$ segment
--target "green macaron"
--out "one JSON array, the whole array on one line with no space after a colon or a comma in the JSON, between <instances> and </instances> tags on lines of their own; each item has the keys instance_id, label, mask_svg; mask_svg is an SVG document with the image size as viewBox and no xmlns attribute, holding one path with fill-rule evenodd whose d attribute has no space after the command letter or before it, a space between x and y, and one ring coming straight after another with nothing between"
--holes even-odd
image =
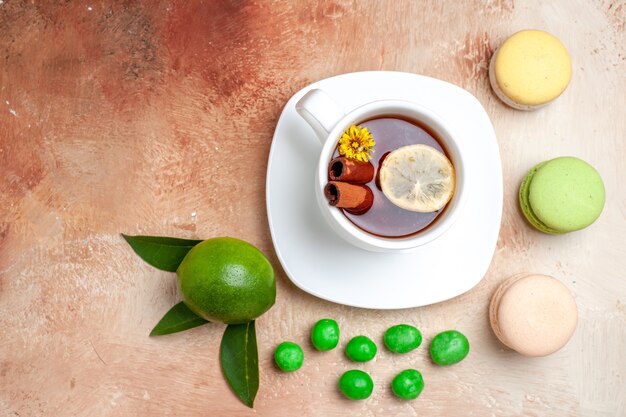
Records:
<instances>
[{"instance_id":1,"label":"green macaron","mask_svg":"<svg viewBox=\"0 0 626 417\"><path fill-rule=\"evenodd\" d=\"M527 174L520 187L519 198L521 209L529 223L537 229L547 234L561 234L582 229L592 224L599 216L604 206L605 200L605 191L603 182L599 174L591 165L580 159L573 157L561 157L542 162L531 169Z\"/></svg>"}]
</instances>

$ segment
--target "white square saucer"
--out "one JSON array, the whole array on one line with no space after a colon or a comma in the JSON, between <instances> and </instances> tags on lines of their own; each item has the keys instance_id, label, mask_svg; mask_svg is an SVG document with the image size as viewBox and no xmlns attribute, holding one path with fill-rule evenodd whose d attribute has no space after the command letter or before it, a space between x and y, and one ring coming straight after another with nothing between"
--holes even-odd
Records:
<instances>
[{"instance_id":1,"label":"white square saucer","mask_svg":"<svg viewBox=\"0 0 626 417\"><path fill-rule=\"evenodd\" d=\"M494 130L484 109L475 97L465 90L444 81L409 73L374 71L344 74L313 83L295 94L286 104L277 124L269 156L266 184L266 200L269 225L277 256L288 277L301 289L323 299L351 306L376 309L396 309L422 306L450 299L469 290L479 282L487 271L495 249L500 227L503 199L503 186L500 156ZM468 146L466 173L471 191L462 213L449 231L431 243L403 253L373 253L354 247L339 237L323 219L315 198L314 178L321 145L310 126L296 113L295 104L306 92L314 88L322 89L347 111L372 101L386 99L408 100L429 108L455 127L460 134L459 141L471 141L472 146Z\"/></svg>"}]
</instances>

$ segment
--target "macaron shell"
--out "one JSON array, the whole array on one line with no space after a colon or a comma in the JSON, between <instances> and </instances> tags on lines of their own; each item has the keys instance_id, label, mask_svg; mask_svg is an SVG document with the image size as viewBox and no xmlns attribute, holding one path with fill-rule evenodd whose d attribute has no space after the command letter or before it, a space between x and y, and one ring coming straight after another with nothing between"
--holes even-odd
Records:
<instances>
[{"instance_id":1,"label":"macaron shell","mask_svg":"<svg viewBox=\"0 0 626 417\"><path fill-rule=\"evenodd\" d=\"M490 84L494 92L498 98L508 106L518 110L526 111L530 111L538 109L548 104L549 103L538 105L531 105L518 103L509 98L500 87L497 80L496 76L495 67L496 57L498 53L499 49L496 49L490 61L488 73L489 77Z\"/></svg>"},{"instance_id":2,"label":"macaron shell","mask_svg":"<svg viewBox=\"0 0 626 417\"><path fill-rule=\"evenodd\" d=\"M514 34L501 45L494 56L493 71L497 87L503 95L524 109L525 106L534 107L544 105L557 98L566 88L571 78L571 62L567 50L557 38L546 32L538 30L524 30Z\"/></svg>"},{"instance_id":3,"label":"macaron shell","mask_svg":"<svg viewBox=\"0 0 626 417\"><path fill-rule=\"evenodd\" d=\"M489 316L490 324L494 333L502 343L509 347L500 329L498 318L498 311L500 306L500 302L503 296L511 285L517 281L529 275L528 273L521 273L511 277L502 283L495 291L491 299L489 309Z\"/></svg>"},{"instance_id":4,"label":"macaron shell","mask_svg":"<svg viewBox=\"0 0 626 417\"><path fill-rule=\"evenodd\" d=\"M593 167L584 161L573 157L561 157L549 161L539 167L533 175L528 186L528 192L527 203L531 213L529 217L533 216L549 230L560 232L569 232L582 229L592 224L601 214L605 201L605 190L601 177Z\"/></svg>"},{"instance_id":5,"label":"macaron shell","mask_svg":"<svg viewBox=\"0 0 626 417\"><path fill-rule=\"evenodd\" d=\"M528 222L534 227L540 231L550 234L561 234L562 232L551 228L541 222L532 210L529 200L529 191L533 176L541 167L547 163L547 161L539 164L532 168L527 174L520 186L519 195L519 201L521 210Z\"/></svg>"},{"instance_id":6,"label":"macaron shell","mask_svg":"<svg viewBox=\"0 0 626 417\"><path fill-rule=\"evenodd\" d=\"M514 280L504 291L500 297L495 314L497 315L498 338L506 345L523 355L530 356L544 356L552 353L563 347L570 339L576 328L578 316L575 301L569 289L559 281L551 277L543 275L528 275Z\"/></svg>"}]
</instances>

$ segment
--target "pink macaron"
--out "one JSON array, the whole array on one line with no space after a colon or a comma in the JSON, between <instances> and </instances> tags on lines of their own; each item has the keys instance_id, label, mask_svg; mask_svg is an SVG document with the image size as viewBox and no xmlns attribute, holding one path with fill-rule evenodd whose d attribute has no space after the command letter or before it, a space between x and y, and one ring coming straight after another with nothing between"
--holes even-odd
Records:
<instances>
[{"instance_id":1,"label":"pink macaron","mask_svg":"<svg viewBox=\"0 0 626 417\"><path fill-rule=\"evenodd\" d=\"M503 282L495 292L491 300L489 312L491 325L495 334L503 344L525 356L546 356L559 350L568 342L575 330L578 318L576 303L570 290L558 280L550 276L526 273L516 275Z\"/></svg>"}]
</instances>

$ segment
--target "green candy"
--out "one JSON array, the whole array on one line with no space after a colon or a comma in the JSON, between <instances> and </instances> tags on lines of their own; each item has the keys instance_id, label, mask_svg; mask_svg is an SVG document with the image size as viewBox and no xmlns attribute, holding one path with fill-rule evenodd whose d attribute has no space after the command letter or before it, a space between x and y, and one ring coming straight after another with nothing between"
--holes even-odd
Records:
<instances>
[{"instance_id":1,"label":"green candy","mask_svg":"<svg viewBox=\"0 0 626 417\"><path fill-rule=\"evenodd\" d=\"M368 398L372 393L374 385L372 379L368 373L360 370L349 370L340 377L339 384L339 388L344 395L349 399L356 400L360 400Z\"/></svg>"},{"instance_id":2,"label":"green candy","mask_svg":"<svg viewBox=\"0 0 626 417\"><path fill-rule=\"evenodd\" d=\"M440 333L433 338L430 347L430 353L433 363L444 366L455 364L463 360L469 354L469 343L467 338L461 333L455 330L448 330Z\"/></svg>"},{"instance_id":3,"label":"green candy","mask_svg":"<svg viewBox=\"0 0 626 417\"><path fill-rule=\"evenodd\" d=\"M356 336L349 341L346 347L345 352L349 359L356 362L366 362L372 360L375 356L377 352L377 348L375 344L372 340L365 336Z\"/></svg>"},{"instance_id":4,"label":"green candy","mask_svg":"<svg viewBox=\"0 0 626 417\"><path fill-rule=\"evenodd\" d=\"M321 319L313 327L311 333L311 340L314 347L320 351L326 351L334 349L338 345L340 333L338 324L335 320L329 319Z\"/></svg>"},{"instance_id":5,"label":"green candy","mask_svg":"<svg viewBox=\"0 0 626 417\"><path fill-rule=\"evenodd\" d=\"M388 329L384 335L384 343L390 351L397 353L407 353L419 347L422 341L422 336L420 331L413 326L405 324L399 324Z\"/></svg>"},{"instance_id":6,"label":"green candy","mask_svg":"<svg viewBox=\"0 0 626 417\"><path fill-rule=\"evenodd\" d=\"M421 373L414 369L406 369L401 372L392 380L391 387L394 394L398 397L405 400L412 400L418 398L424 387L424 382Z\"/></svg>"},{"instance_id":7,"label":"green candy","mask_svg":"<svg viewBox=\"0 0 626 417\"><path fill-rule=\"evenodd\" d=\"M304 355L303 351L299 345L289 341L280 343L277 347L274 354L275 362L280 369L287 372L292 372L298 370L302 366L304 359Z\"/></svg>"}]
</instances>

